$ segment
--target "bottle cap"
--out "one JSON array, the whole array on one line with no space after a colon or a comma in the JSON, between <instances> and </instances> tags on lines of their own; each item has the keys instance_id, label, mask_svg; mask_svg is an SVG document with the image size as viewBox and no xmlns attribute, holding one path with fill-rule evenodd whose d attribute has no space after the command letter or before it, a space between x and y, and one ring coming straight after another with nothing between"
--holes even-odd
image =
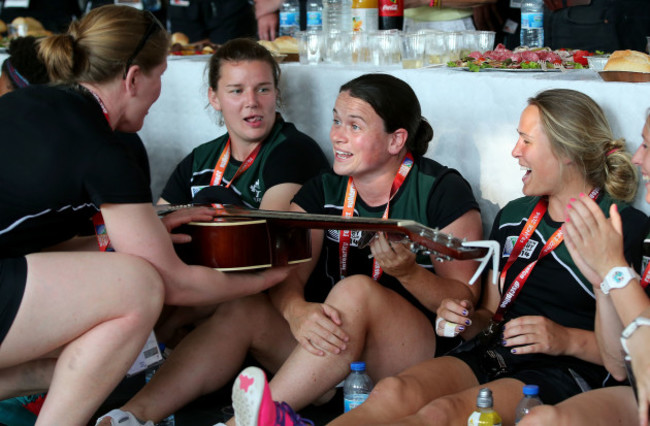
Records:
<instances>
[{"instance_id":1,"label":"bottle cap","mask_svg":"<svg viewBox=\"0 0 650 426\"><path fill-rule=\"evenodd\" d=\"M492 391L488 388L482 388L479 392L477 400L477 406L480 408L491 408L493 405Z\"/></svg>"},{"instance_id":2,"label":"bottle cap","mask_svg":"<svg viewBox=\"0 0 650 426\"><path fill-rule=\"evenodd\" d=\"M366 368L366 366L365 362L361 361L357 362L352 362L350 366L351 370L354 371L364 371Z\"/></svg>"},{"instance_id":3,"label":"bottle cap","mask_svg":"<svg viewBox=\"0 0 650 426\"><path fill-rule=\"evenodd\" d=\"M523 388L523 394L529 396L538 395L539 393L539 389L538 385L525 385Z\"/></svg>"}]
</instances>

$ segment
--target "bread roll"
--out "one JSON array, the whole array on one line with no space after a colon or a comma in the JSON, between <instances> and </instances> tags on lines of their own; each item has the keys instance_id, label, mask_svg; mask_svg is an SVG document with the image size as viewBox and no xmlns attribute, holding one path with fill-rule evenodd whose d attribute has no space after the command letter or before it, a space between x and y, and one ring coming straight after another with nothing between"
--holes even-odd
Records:
<instances>
[{"instance_id":1,"label":"bread roll","mask_svg":"<svg viewBox=\"0 0 650 426\"><path fill-rule=\"evenodd\" d=\"M293 37L287 36L281 36L276 38L273 42L278 49L282 53L298 53L298 46L297 39Z\"/></svg>"},{"instance_id":2,"label":"bread roll","mask_svg":"<svg viewBox=\"0 0 650 426\"><path fill-rule=\"evenodd\" d=\"M176 44L177 43L181 45L185 45L189 44L189 39L187 35L181 32L176 32L172 34L171 38L171 42L172 44Z\"/></svg>"},{"instance_id":3,"label":"bread roll","mask_svg":"<svg viewBox=\"0 0 650 426\"><path fill-rule=\"evenodd\" d=\"M5 33L8 31L7 25L6 25L4 21L0 20L0 34Z\"/></svg>"},{"instance_id":4,"label":"bread roll","mask_svg":"<svg viewBox=\"0 0 650 426\"><path fill-rule=\"evenodd\" d=\"M16 17L11 24L14 25L25 25L27 28L25 35L29 36L40 37L51 35L51 32L47 31L39 21L31 17ZM22 33L18 35L23 35Z\"/></svg>"},{"instance_id":5,"label":"bread roll","mask_svg":"<svg viewBox=\"0 0 650 426\"><path fill-rule=\"evenodd\" d=\"M260 40L257 42L268 50L273 54L278 54L279 50L277 46L271 41L265 40Z\"/></svg>"},{"instance_id":6,"label":"bread roll","mask_svg":"<svg viewBox=\"0 0 650 426\"><path fill-rule=\"evenodd\" d=\"M605 71L624 71L635 72L650 73L650 56L644 53L632 50L620 50L612 53L604 68Z\"/></svg>"}]
</instances>

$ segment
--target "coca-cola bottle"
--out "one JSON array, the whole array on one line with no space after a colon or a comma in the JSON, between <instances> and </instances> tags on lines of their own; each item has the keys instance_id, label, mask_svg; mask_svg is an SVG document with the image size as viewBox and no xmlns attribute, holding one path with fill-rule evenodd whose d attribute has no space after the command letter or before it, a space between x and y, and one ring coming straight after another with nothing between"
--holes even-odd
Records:
<instances>
[{"instance_id":1,"label":"coca-cola bottle","mask_svg":"<svg viewBox=\"0 0 650 426\"><path fill-rule=\"evenodd\" d=\"M391 29L402 30L403 26L404 12L404 5L403 0L379 0L379 30L387 30Z\"/></svg>"}]
</instances>

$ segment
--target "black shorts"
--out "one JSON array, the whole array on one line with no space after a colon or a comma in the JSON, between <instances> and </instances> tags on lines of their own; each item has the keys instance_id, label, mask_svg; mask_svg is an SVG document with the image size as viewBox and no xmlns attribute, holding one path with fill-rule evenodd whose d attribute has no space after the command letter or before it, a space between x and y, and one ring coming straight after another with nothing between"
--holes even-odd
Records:
<instances>
[{"instance_id":1,"label":"black shorts","mask_svg":"<svg viewBox=\"0 0 650 426\"><path fill-rule=\"evenodd\" d=\"M0 344L1 344L13 323L22 300L25 288L27 275L27 262L23 256L18 258L10 258L0 259Z\"/></svg>"},{"instance_id":2,"label":"black shorts","mask_svg":"<svg viewBox=\"0 0 650 426\"><path fill-rule=\"evenodd\" d=\"M231 39L242 37L257 37L257 25L253 5L246 0L190 0L189 6L177 6L170 4L168 10L168 15L172 32L181 32L187 35L192 43L208 38L214 43L222 44Z\"/></svg>"},{"instance_id":3,"label":"black shorts","mask_svg":"<svg viewBox=\"0 0 650 426\"><path fill-rule=\"evenodd\" d=\"M478 345L472 340L447 354L464 361L472 370L481 385L501 378L515 378L526 384L534 384L539 386L539 396L545 404L555 404L589 389L600 387L607 376L606 372L603 368L594 365L594 372L578 363L571 363L569 357L552 357L548 356L538 357L534 355L516 355L511 353L509 348L501 346L494 346L489 350L493 351L488 356L488 349ZM494 369L491 368L494 357L498 358L497 364L502 363L506 368L501 373L493 374Z\"/></svg>"}]
</instances>

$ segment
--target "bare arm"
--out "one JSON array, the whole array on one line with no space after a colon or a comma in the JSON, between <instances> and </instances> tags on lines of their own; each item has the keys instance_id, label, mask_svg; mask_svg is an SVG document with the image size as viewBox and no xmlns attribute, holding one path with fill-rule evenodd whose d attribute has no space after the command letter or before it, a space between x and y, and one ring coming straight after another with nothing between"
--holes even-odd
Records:
<instances>
[{"instance_id":1,"label":"bare arm","mask_svg":"<svg viewBox=\"0 0 650 426\"><path fill-rule=\"evenodd\" d=\"M288 268L276 268L259 273L224 273L202 266L190 266L180 260L173 249L170 235L150 204L102 204L101 209L112 244L116 251L138 256L150 262L161 275L165 284L165 303L175 305L203 305L212 304L256 293L265 289L284 279L288 272Z\"/></svg>"}]
</instances>

